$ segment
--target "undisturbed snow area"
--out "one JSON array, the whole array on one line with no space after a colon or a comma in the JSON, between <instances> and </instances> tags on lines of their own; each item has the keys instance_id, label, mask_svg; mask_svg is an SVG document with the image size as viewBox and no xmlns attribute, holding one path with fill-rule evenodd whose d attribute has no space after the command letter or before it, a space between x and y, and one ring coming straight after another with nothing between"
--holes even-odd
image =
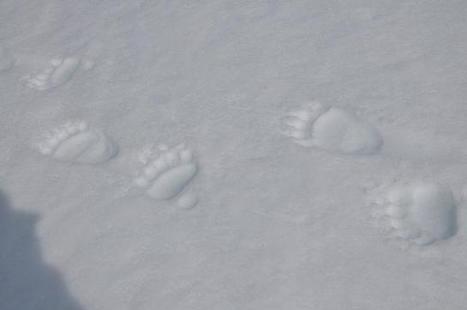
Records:
<instances>
[{"instance_id":1,"label":"undisturbed snow area","mask_svg":"<svg viewBox=\"0 0 467 310\"><path fill-rule=\"evenodd\" d=\"M461 310L466 308L467 277L467 223L465 217L467 187L467 1L416 0L282 1L276 0L162 1L138 0L0 0L0 290L0 310L289 310Z\"/></svg>"}]
</instances>

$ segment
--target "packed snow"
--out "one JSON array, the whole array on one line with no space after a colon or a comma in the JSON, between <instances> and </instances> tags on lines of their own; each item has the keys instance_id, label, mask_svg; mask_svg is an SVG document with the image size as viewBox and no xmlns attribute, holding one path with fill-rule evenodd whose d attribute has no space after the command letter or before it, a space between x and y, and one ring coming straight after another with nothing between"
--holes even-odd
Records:
<instances>
[{"instance_id":1,"label":"packed snow","mask_svg":"<svg viewBox=\"0 0 467 310\"><path fill-rule=\"evenodd\" d=\"M0 2L0 184L0 310L231 310L315 309L320 310L458 310L466 308L467 274L467 224L465 218L467 183L467 1L394 0L304 1L255 0L181 1L4 0Z\"/></svg>"}]
</instances>

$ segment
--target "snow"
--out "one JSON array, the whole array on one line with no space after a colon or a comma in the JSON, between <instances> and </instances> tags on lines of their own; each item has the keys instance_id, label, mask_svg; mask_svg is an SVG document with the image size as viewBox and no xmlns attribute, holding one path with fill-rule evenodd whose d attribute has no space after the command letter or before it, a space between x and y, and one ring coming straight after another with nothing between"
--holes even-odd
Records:
<instances>
[{"instance_id":1,"label":"snow","mask_svg":"<svg viewBox=\"0 0 467 310\"><path fill-rule=\"evenodd\" d=\"M86 123L82 121L74 122L70 121L63 125L48 133L45 142L38 143L38 150L45 155L49 155L56 160L73 163L93 164L97 164L105 162L118 154L118 146L108 137L104 133L94 129L90 129Z\"/></svg>"},{"instance_id":2,"label":"snow","mask_svg":"<svg viewBox=\"0 0 467 310\"><path fill-rule=\"evenodd\" d=\"M434 183L416 182L412 184L398 184L391 188L383 190L383 193L376 194L377 200L373 204L383 210L375 211L375 215L380 218L381 222L387 221L387 224L399 239L421 245L428 245L434 242L450 238L456 234L457 228L457 207L452 194L450 190ZM383 205L380 201L384 201Z\"/></svg>"},{"instance_id":3,"label":"snow","mask_svg":"<svg viewBox=\"0 0 467 310\"><path fill-rule=\"evenodd\" d=\"M287 129L284 135L292 137L297 144L307 147L314 147L333 152L344 154L373 154L379 151L383 143L383 139L376 128L355 116L353 113L335 107L325 108L321 103L311 104L303 110L290 112L284 121L284 125Z\"/></svg>"},{"instance_id":4,"label":"snow","mask_svg":"<svg viewBox=\"0 0 467 310\"><path fill-rule=\"evenodd\" d=\"M467 285L465 200L467 184L466 86L467 4L463 1L394 0L304 1L236 1L4 0L0 2L0 172L0 310L106 309L204 309L299 309L463 310ZM417 191L411 211L418 226L437 234L434 243L404 245L374 218L375 206L387 199L387 191L374 191L389 184L402 188L407 184L438 184L432 192L428 186L406 188ZM296 137L283 136L284 119L314 100L330 108L311 122L288 122L301 127ZM178 170L176 146L183 143L196 163L195 172ZM163 162L159 154L173 164L159 179L147 165ZM86 129L70 134L63 126L69 121L86 124ZM294 143L295 137L313 138L313 148ZM139 176L145 174L149 188L135 185ZM53 145L54 150L44 155L38 145ZM157 192L151 198L148 188Z\"/></svg>"}]
</instances>

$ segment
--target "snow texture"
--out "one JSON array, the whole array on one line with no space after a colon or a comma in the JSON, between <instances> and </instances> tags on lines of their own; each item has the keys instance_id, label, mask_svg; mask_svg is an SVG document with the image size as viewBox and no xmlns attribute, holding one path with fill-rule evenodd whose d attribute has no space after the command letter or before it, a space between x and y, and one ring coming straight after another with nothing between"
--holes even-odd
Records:
<instances>
[{"instance_id":1,"label":"snow texture","mask_svg":"<svg viewBox=\"0 0 467 310\"><path fill-rule=\"evenodd\" d=\"M151 152L147 154L147 158L142 160L146 163L140 174L134 181L137 186L145 188L146 194L150 197L156 200L169 200L180 194L195 176L198 169L198 165L194 160L192 151L181 144L169 149L164 144L161 148L162 153L158 155ZM182 199L181 203L184 208L188 208L196 204L196 198L190 195Z\"/></svg>"},{"instance_id":2,"label":"snow texture","mask_svg":"<svg viewBox=\"0 0 467 310\"><path fill-rule=\"evenodd\" d=\"M14 59L10 52L5 48L0 45L0 73L3 71L7 71L11 69L13 67L14 63Z\"/></svg>"},{"instance_id":3,"label":"snow texture","mask_svg":"<svg viewBox=\"0 0 467 310\"><path fill-rule=\"evenodd\" d=\"M467 224L465 214L467 191L467 1L394 0L298 1L258 0L179 1L113 0L1 0L0 5L0 299L0 310L238 310L308 310L374 309L381 310L457 310L466 309L467 272Z\"/></svg>"},{"instance_id":4,"label":"snow texture","mask_svg":"<svg viewBox=\"0 0 467 310\"><path fill-rule=\"evenodd\" d=\"M345 154L372 154L378 152L384 142L377 129L361 120L350 112L335 107L326 108L319 103L311 103L305 109L290 112L283 122L288 127L284 134L293 138L297 144L307 147L316 147L325 150Z\"/></svg>"},{"instance_id":5,"label":"snow texture","mask_svg":"<svg viewBox=\"0 0 467 310\"><path fill-rule=\"evenodd\" d=\"M51 156L53 158L60 161L87 164L99 164L107 161L113 157L118 153L118 148L116 144L100 130L91 129L85 121L71 121L55 129L47 135L46 140L38 145L38 149L42 154Z\"/></svg>"},{"instance_id":6,"label":"snow texture","mask_svg":"<svg viewBox=\"0 0 467 310\"><path fill-rule=\"evenodd\" d=\"M419 183L400 185L402 184L394 185L383 197L385 212L389 225L393 229L396 236L419 245L429 245L436 241L440 241L454 236L457 230L457 207L452 194L450 190L434 183L418 182Z\"/></svg>"},{"instance_id":7,"label":"snow texture","mask_svg":"<svg viewBox=\"0 0 467 310\"><path fill-rule=\"evenodd\" d=\"M70 80L73 75L80 65L80 59L71 57L63 59L57 58L50 61L49 67L37 74L24 76L22 79L25 85L29 88L41 91L48 90L55 87L59 86Z\"/></svg>"}]
</instances>

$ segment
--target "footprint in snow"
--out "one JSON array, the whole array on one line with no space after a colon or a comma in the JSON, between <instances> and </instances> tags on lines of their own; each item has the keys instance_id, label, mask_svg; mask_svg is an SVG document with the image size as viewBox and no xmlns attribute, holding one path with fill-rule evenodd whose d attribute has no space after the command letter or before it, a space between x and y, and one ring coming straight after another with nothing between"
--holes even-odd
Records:
<instances>
[{"instance_id":1,"label":"footprint in snow","mask_svg":"<svg viewBox=\"0 0 467 310\"><path fill-rule=\"evenodd\" d=\"M344 154L353 154L364 155L373 154L379 151L383 143L383 139L377 129L351 112L337 107L328 107L316 102L310 102L302 108L290 112L282 119L283 127L282 133L291 138L293 142L305 147L313 147L332 152Z\"/></svg>"},{"instance_id":2,"label":"footprint in snow","mask_svg":"<svg viewBox=\"0 0 467 310\"><path fill-rule=\"evenodd\" d=\"M92 128L84 121L70 121L46 134L45 140L37 145L38 150L43 154L60 161L85 164L96 164L105 162L114 157L118 152L118 146L105 134L100 130Z\"/></svg>"},{"instance_id":3,"label":"footprint in snow","mask_svg":"<svg viewBox=\"0 0 467 310\"><path fill-rule=\"evenodd\" d=\"M387 186L379 187L373 190L369 198L370 205L373 209L373 215L381 227L388 232L389 236L404 241L409 244L414 244L420 246L424 246L447 239L455 235L457 231L457 205L450 189L436 183L428 182L418 182L406 183L400 182Z\"/></svg>"},{"instance_id":4,"label":"footprint in snow","mask_svg":"<svg viewBox=\"0 0 467 310\"><path fill-rule=\"evenodd\" d=\"M198 172L198 166L191 150L187 148L183 143L172 148L162 145L158 147L157 151L155 147L150 146L140 154L140 161L144 167L138 171L138 175L134 180L134 184L139 187L144 189L147 196L158 201L168 201L177 198L177 204L183 208L190 208L196 205L198 200L195 194L186 190L187 187Z\"/></svg>"},{"instance_id":5,"label":"footprint in snow","mask_svg":"<svg viewBox=\"0 0 467 310\"><path fill-rule=\"evenodd\" d=\"M65 58L58 58L52 59L44 70L36 74L31 74L23 77L21 80L26 87L40 91L48 90L59 86L69 81L80 67L87 71L92 68L94 64L91 60L83 59L76 57L67 57Z\"/></svg>"}]
</instances>

